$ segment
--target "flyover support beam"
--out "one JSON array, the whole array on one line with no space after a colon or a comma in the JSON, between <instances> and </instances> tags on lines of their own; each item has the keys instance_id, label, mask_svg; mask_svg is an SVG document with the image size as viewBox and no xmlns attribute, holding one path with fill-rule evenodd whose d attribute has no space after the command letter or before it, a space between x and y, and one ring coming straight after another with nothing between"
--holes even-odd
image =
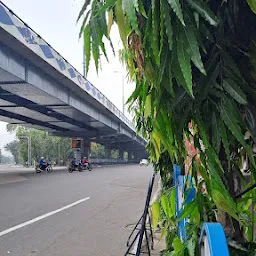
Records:
<instances>
[{"instance_id":1,"label":"flyover support beam","mask_svg":"<svg viewBox=\"0 0 256 256\"><path fill-rule=\"evenodd\" d=\"M89 140L84 138L82 142L81 153L81 157L86 157L88 159L90 155L90 142Z\"/></svg>"},{"instance_id":2,"label":"flyover support beam","mask_svg":"<svg viewBox=\"0 0 256 256\"><path fill-rule=\"evenodd\" d=\"M121 148L119 148L119 159L122 160L124 159L124 150Z\"/></svg>"},{"instance_id":3,"label":"flyover support beam","mask_svg":"<svg viewBox=\"0 0 256 256\"><path fill-rule=\"evenodd\" d=\"M111 147L109 145L105 145L105 158L110 159L111 157Z\"/></svg>"},{"instance_id":4,"label":"flyover support beam","mask_svg":"<svg viewBox=\"0 0 256 256\"><path fill-rule=\"evenodd\" d=\"M132 160L132 152L130 151L128 151L128 161Z\"/></svg>"}]
</instances>

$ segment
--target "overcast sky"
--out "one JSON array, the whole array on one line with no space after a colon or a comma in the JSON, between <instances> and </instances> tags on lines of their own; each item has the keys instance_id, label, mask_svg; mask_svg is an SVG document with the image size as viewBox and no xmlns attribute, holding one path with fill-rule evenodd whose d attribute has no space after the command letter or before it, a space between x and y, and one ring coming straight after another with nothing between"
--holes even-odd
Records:
<instances>
[{"instance_id":1,"label":"overcast sky","mask_svg":"<svg viewBox=\"0 0 256 256\"><path fill-rule=\"evenodd\" d=\"M8 7L26 23L55 49L71 64L82 73L83 67L83 42L79 38L80 24L76 24L76 20L84 0L2 0ZM91 66L87 78L93 84L104 94L122 111L122 80L126 73L125 69L119 62L118 50L121 46L120 40L118 34L117 28L113 27L111 34L114 44L117 49L117 55L114 57L110 48L106 47L109 53L110 62L108 63L102 58L101 64L102 69L97 76L93 63ZM6 124L0 121L0 148L3 149L3 146L8 142L14 139L14 135L9 135L5 129ZM126 100L134 89L134 84L128 84L125 78L124 83L124 91L125 98Z\"/></svg>"}]
</instances>

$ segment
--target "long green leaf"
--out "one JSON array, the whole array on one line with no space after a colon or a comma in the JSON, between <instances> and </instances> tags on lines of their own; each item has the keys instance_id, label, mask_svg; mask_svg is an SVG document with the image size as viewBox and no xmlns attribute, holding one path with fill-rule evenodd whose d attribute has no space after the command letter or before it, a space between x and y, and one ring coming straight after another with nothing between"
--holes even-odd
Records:
<instances>
[{"instance_id":1,"label":"long green leaf","mask_svg":"<svg viewBox=\"0 0 256 256\"><path fill-rule=\"evenodd\" d=\"M212 126L211 124L212 130L212 144L217 154L219 153L220 148L221 138L219 129L218 125L219 119L216 118L216 115L214 110L212 113Z\"/></svg>"},{"instance_id":2,"label":"long green leaf","mask_svg":"<svg viewBox=\"0 0 256 256\"><path fill-rule=\"evenodd\" d=\"M230 107L227 100L223 100L221 106L220 111L222 119L228 128L234 136L242 145L246 150L250 159L251 162L254 167L256 166L251 147L245 142L243 134L241 131L240 127L237 123L237 120L233 112L233 108Z\"/></svg>"},{"instance_id":3,"label":"long green leaf","mask_svg":"<svg viewBox=\"0 0 256 256\"><path fill-rule=\"evenodd\" d=\"M106 11L106 10L111 8L112 7L116 4L117 0L107 0L105 4L103 4L94 17L97 17L103 14L104 16Z\"/></svg>"},{"instance_id":4,"label":"long green leaf","mask_svg":"<svg viewBox=\"0 0 256 256\"><path fill-rule=\"evenodd\" d=\"M89 10L86 14L86 15L81 26L79 34L79 38L80 38L83 32L83 31L88 19L91 12L91 10Z\"/></svg>"},{"instance_id":5,"label":"long green leaf","mask_svg":"<svg viewBox=\"0 0 256 256\"><path fill-rule=\"evenodd\" d=\"M186 40L186 43L188 47L188 51L189 51L191 55L191 59L194 64L200 71L202 73L205 75L206 75L206 70L205 72L204 66L201 59L201 55L199 51L199 48L197 40L195 35L193 31L194 30L192 26L191 26L188 22L184 28L184 26L180 26L180 29L183 29L185 37L184 36L184 40Z\"/></svg>"},{"instance_id":6,"label":"long green leaf","mask_svg":"<svg viewBox=\"0 0 256 256\"><path fill-rule=\"evenodd\" d=\"M145 119L150 115L151 111L151 94L149 94L146 99L145 103L144 116Z\"/></svg>"},{"instance_id":7,"label":"long green leaf","mask_svg":"<svg viewBox=\"0 0 256 256\"><path fill-rule=\"evenodd\" d=\"M176 212L176 189L177 188L173 187L170 194L170 205L173 217L174 216L177 214L175 214Z\"/></svg>"},{"instance_id":8,"label":"long green leaf","mask_svg":"<svg viewBox=\"0 0 256 256\"><path fill-rule=\"evenodd\" d=\"M246 99L246 95L244 93L236 83L230 79L227 79L223 80L223 86L227 93L234 99L239 103L244 105L245 104L247 103Z\"/></svg>"},{"instance_id":9,"label":"long green leaf","mask_svg":"<svg viewBox=\"0 0 256 256\"><path fill-rule=\"evenodd\" d=\"M153 143L156 157L156 162L160 161L159 160L160 154L161 154L160 150L161 144L161 139L157 132L155 131L154 130L151 134L151 139Z\"/></svg>"},{"instance_id":10,"label":"long green leaf","mask_svg":"<svg viewBox=\"0 0 256 256\"><path fill-rule=\"evenodd\" d=\"M116 21L118 26L119 32L123 45L126 46L127 44L127 27L126 23L125 16L122 9L122 1L120 0L118 0L115 7L115 13Z\"/></svg>"},{"instance_id":11,"label":"long green leaf","mask_svg":"<svg viewBox=\"0 0 256 256\"><path fill-rule=\"evenodd\" d=\"M199 133L199 137L202 139L205 149L208 149L210 146L208 133L207 133L205 125L199 113L196 113L195 117L195 121L198 126Z\"/></svg>"},{"instance_id":12,"label":"long green leaf","mask_svg":"<svg viewBox=\"0 0 256 256\"><path fill-rule=\"evenodd\" d=\"M180 216L178 220L179 221L183 220L184 218L188 218L193 211L197 206L197 202L198 201L194 200L185 205L183 210L182 211Z\"/></svg>"},{"instance_id":13,"label":"long green leaf","mask_svg":"<svg viewBox=\"0 0 256 256\"><path fill-rule=\"evenodd\" d=\"M171 217L171 213L173 212L171 212L168 200L168 198L167 194L163 194L161 197L161 204L163 208L165 214L168 219Z\"/></svg>"},{"instance_id":14,"label":"long green leaf","mask_svg":"<svg viewBox=\"0 0 256 256\"><path fill-rule=\"evenodd\" d=\"M85 55L86 59L85 57L86 63L86 73L88 73L90 61L91 51L91 47L90 32L90 28L89 23L84 30L84 49Z\"/></svg>"},{"instance_id":15,"label":"long green leaf","mask_svg":"<svg viewBox=\"0 0 256 256\"><path fill-rule=\"evenodd\" d=\"M160 7L160 0L152 0L152 9L151 7L152 13L152 30L151 32L153 36L152 37L150 40L151 40L151 47L153 51L155 61L158 66L160 66L160 56L159 51L160 53L159 37L160 33L159 29L159 25Z\"/></svg>"},{"instance_id":16,"label":"long green leaf","mask_svg":"<svg viewBox=\"0 0 256 256\"><path fill-rule=\"evenodd\" d=\"M143 0L138 0L139 10L140 13L146 18L147 18L147 15L145 11Z\"/></svg>"},{"instance_id":17,"label":"long green leaf","mask_svg":"<svg viewBox=\"0 0 256 256\"><path fill-rule=\"evenodd\" d=\"M175 13L179 19L183 26L185 26L185 25L183 17L182 10L179 0L168 0L169 3Z\"/></svg>"},{"instance_id":18,"label":"long green leaf","mask_svg":"<svg viewBox=\"0 0 256 256\"><path fill-rule=\"evenodd\" d=\"M230 170L231 165L230 160L230 152L228 140L227 135L226 129L224 124L222 120L219 120L220 127L220 131L222 139L222 141L225 151L228 162L228 169Z\"/></svg>"},{"instance_id":19,"label":"long green leaf","mask_svg":"<svg viewBox=\"0 0 256 256\"><path fill-rule=\"evenodd\" d=\"M160 46L159 55L161 55L163 49L164 41L164 32L165 28L164 23L165 22L164 15L164 8L163 4L164 0L160 0Z\"/></svg>"},{"instance_id":20,"label":"long green leaf","mask_svg":"<svg viewBox=\"0 0 256 256\"><path fill-rule=\"evenodd\" d=\"M183 245L179 237L175 237L173 242L174 248L175 253L178 253L183 249ZM180 254L176 254L178 255Z\"/></svg>"},{"instance_id":21,"label":"long green leaf","mask_svg":"<svg viewBox=\"0 0 256 256\"><path fill-rule=\"evenodd\" d=\"M80 10L77 20L77 23L81 17L84 13L91 2L91 0L85 0L84 5L82 7L81 12Z\"/></svg>"},{"instance_id":22,"label":"long green leaf","mask_svg":"<svg viewBox=\"0 0 256 256\"><path fill-rule=\"evenodd\" d=\"M151 217L154 231L155 230L156 230L160 216L161 211L160 210L160 206L159 202L154 202L151 207Z\"/></svg>"},{"instance_id":23,"label":"long green leaf","mask_svg":"<svg viewBox=\"0 0 256 256\"><path fill-rule=\"evenodd\" d=\"M211 25L216 26L218 25L218 20L217 18L209 8L207 4L202 2L203 1L197 0L186 0L191 6L191 7L199 13L204 19L208 21Z\"/></svg>"},{"instance_id":24,"label":"long green leaf","mask_svg":"<svg viewBox=\"0 0 256 256\"><path fill-rule=\"evenodd\" d=\"M233 200L230 196L228 192L220 187L213 179L212 182L212 197L217 206L217 207L226 212L235 219L239 221L239 219L236 213L236 206Z\"/></svg>"},{"instance_id":25,"label":"long green leaf","mask_svg":"<svg viewBox=\"0 0 256 256\"><path fill-rule=\"evenodd\" d=\"M173 33L171 21L170 8L167 2L166 1L162 1L164 14L164 22L166 30L166 33L168 40L169 49L172 50L173 44Z\"/></svg>"},{"instance_id":26,"label":"long green leaf","mask_svg":"<svg viewBox=\"0 0 256 256\"><path fill-rule=\"evenodd\" d=\"M132 27L138 35L140 35L139 26L138 28L138 23L137 19L136 10L133 2L132 4L130 0L122 0L122 8L124 13L126 14L129 21Z\"/></svg>"},{"instance_id":27,"label":"long green leaf","mask_svg":"<svg viewBox=\"0 0 256 256\"><path fill-rule=\"evenodd\" d=\"M191 69L190 58L187 52L187 46L183 43L184 34L182 30L179 30L179 34L177 44L177 54L180 67L184 78L186 83L184 88L191 96L193 96L192 83L192 73Z\"/></svg>"},{"instance_id":28,"label":"long green leaf","mask_svg":"<svg viewBox=\"0 0 256 256\"><path fill-rule=\"evenodd\" d=\"M110 35L111 28L113 24L113 9L111 9L108 14L108 37L109 39Z\"/></svg>"},{"instance_id":29,"label":"long green leaf","mask_svg":"<svg viewBox=\"0 0 256 256\"><path fill-rule=\"evenodd\" d=\"M249 5L252 11L256 14L256 4L255 0L247 0L247 2Z\"/></svg>"},{"instance_id":30,"label":"long green leaf","mask_svg":"<svg viewBox=\"0 0 256 256\"><path fill-rule=\"evenodd\" d=\"M96 21L95 19L92 19L89 24L90 26L90 31L92 39L91 41L92 47L92 51L95 64L97 73L98 71L99 56L99 42L97 26Z\"/></svg>"}]
</instances>

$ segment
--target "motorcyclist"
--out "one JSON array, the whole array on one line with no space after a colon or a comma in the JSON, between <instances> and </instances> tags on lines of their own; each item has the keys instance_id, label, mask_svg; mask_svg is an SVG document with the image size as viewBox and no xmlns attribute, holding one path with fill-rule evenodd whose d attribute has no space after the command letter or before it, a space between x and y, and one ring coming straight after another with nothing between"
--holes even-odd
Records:
<instances>
[{"instance_id":1,"label":"motorcyclist","mask_svg":"<svg viewBox=\"0 0 256 256\"><path fill-rule=\"evenodd\" d=\"M40 169L45 170L47 166L47 164L45 160L44 161L44 157L41 157L39 164L40 168Z\"/></svg>"},{"instance_id":2,"label":"motorcyclist","mask_svg":"<svg viewBox=\"0 0 256 256\"><path fill-rule=\"evenodd\" d=\"M71 165L75 167L77 167L79 164L78 165L77 160L75 156L71 162Z\"/></svg>"},{"instance_id":3,"label":"motorcyclist","mask_svg":"<svg viewBox=\"0 0 256 256\"><path fill-rule=\"evenodd\" d=\"M81 162L81 164L87 168L90 168L90 162L86 159L88 158L84 157L83 158Z\"/></svg>"}]
</instances>

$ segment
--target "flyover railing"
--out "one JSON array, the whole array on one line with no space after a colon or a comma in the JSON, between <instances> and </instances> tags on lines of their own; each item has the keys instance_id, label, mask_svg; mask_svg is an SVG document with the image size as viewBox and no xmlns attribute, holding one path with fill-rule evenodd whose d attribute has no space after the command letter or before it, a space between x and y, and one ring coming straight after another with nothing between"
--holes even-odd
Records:
<instances>
[{"instance_id":1,"label":"flyover railing","mask_svg":"<svg viewBox=\"0 0 256 256\"><path fill-rule=\"evenodd\" d=\"M223 228L220 223L204 223L201 231L201 235L199 240L200 250L201 256L229 256L228 246ZM180 166L174 165L173 169L174 173L174 184L176 188L176 209L178 218L180 217L185 205L194 199L195 195L195 190L193 186L193 182L191 176L181 175L181 171ZM178 233L180 238L183 242L187 239L186 234L186 227L189 222L189 218L185 218L178 223Z\"/></svg>"}]
</instances>

